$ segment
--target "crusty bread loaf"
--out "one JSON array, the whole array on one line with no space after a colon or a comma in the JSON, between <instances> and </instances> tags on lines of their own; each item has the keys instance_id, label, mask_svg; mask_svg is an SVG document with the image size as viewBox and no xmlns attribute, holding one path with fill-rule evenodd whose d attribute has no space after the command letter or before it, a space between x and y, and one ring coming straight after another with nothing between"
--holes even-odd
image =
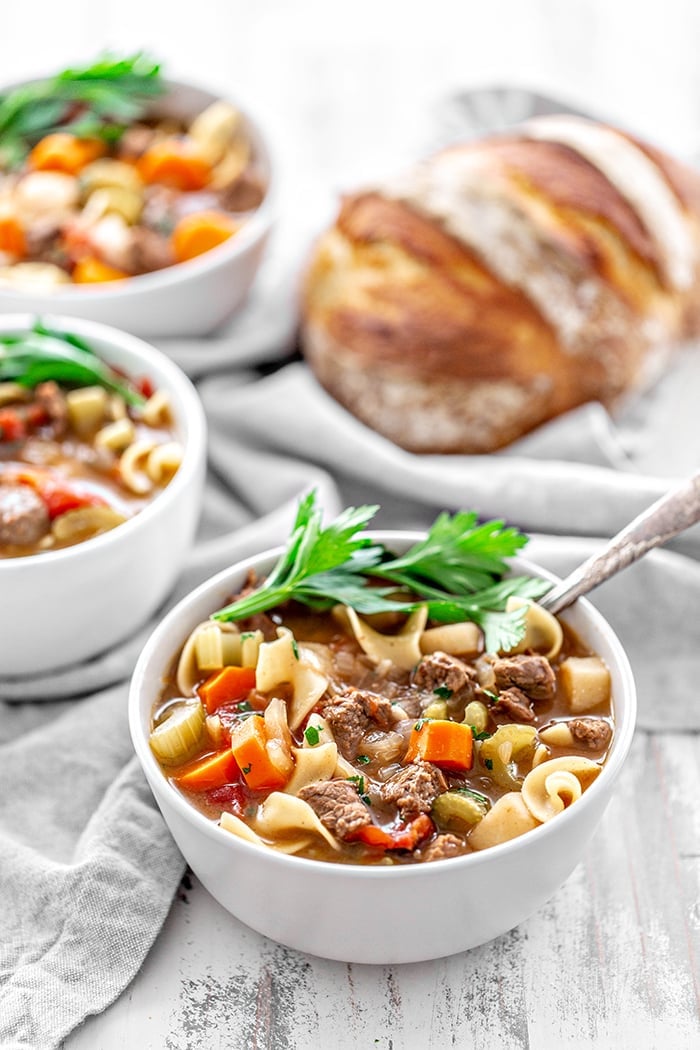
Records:
<instances>
[{"instance_id":1,"label":"crusty bread loaf","mask_svg":"<svg viewBox=\"0 0 700 1050\"><path fill-rule=\"evenodd\" d=\"M389 183L344 198L335 224L318 239L305 279L302 300L302 345L309 364L326 390L368 425L411 451L481 453L501 448L543 422L586 401L598 400L613 408L624 395L648 384L679 340L700 331L700 176L661 152L611 127L576 118L553 116L530 121L511 132L444 150Z\"/></svg>"}]
</instances>

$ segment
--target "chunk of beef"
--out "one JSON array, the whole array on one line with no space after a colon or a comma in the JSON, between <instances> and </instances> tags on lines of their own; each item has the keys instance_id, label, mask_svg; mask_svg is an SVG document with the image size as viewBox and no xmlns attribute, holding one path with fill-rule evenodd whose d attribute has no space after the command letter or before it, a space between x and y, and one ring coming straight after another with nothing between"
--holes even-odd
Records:
<instances>
[{"instance_id":1,"label":"chunk of beef","mask_svg":"<svg viewBox=\"0 0 700 1050\"><path fill-rule=\"evenodd\" d=\"M513 686L500 693L497 701L490 709L494 716L504 716L511 721L530 723L534 721L535 717L530 698L518 688Z\"/></svg>"},{"instance_id":2,"label":"chunk of beef","mask_svg":"<svg viewBox=\"0 0 700 1050\"><path fill-rule=\"evenodd\" d=\"M433 691L437 688L441 687L456 693L469 684L473 685L475 681L475 673L471 667L458 658L454 656L441 651L436 651L425 656L418 665L414 674L414 683L421 688Z\"/></svg>"},{"instance_id":3,"label":"chunk of beef","mask_svg":"<svg viewBox=\"0 0 700 1050\"><path fill-rule=\"evenodd\" d=\"M50 419L54 436L59 438L65 434L68 424L68 411L66 397L55 381L50 380L38 384L35 389L35 399L37 403L46 413Z\"/></svg>"},{"instance_id":4,"label":"chunk of beef","mask_svg":"<svg viewBox=\"0 0 700 1050\"><path fill-rule=\"evenodd\" d=\"M605 720L596 718L571 719L568 723L574 741L592 749L599 750L607 746L612 734L611 726Z\"/></svg>"},{"instance_id":5,"label":"chunk of beef","mask_svg":"<svg viewBox=\"0 0 700 1050\"><path fill-rule=\"evenodd\" d=\"M519 655L499 659L494 662L493 667L496 687L499 691L508 689L514 686L521 690L533 700L547 700L554 696L556 681L553 669L545 657L538 655Z\"/></svg>"},{"instance_id":6,"label":"chunk of beef","mask_svg":"<svg viewBox=\"0 0 700 1050\"><path fill-rule=\"evenodd\" d=\"M27 485L0 484L0 543L21 546L28 546L36 543L49 531L49 515L45 503L33 489Z\"/></svg>"},{"instance_id":7,"label":"chunk of beef","mask_svg":"<svg viewBox=\"0 0 700 1050\"><path fill-rule=\"evenodd\" d=\"M141 274L148 273L171 266L175 263L175 259L170 239L155 230L139 225L132 228L130 232L130 242L128 256L128 270L135 274Z\"/></svg>"},{"instance_id":8,"label":"chunk of beef","mask_svg":"<svg viewBox=\"0 0 700 1050\"><path fill-rule=\"evenodd\" d=\"M447 783L440 769L430 763L421 761L411 763L400 770L386 781L382 788L382 797L385 802L396 805L402 818L409 819L421 813L428 813L437 796L447 790Z\"/></svg>"},{"instance_id":9,"label":"chunk of beef","mask_svg":"<svg viewBox=\"0 0 700 1050\"><path fill-rule=\"evenodd\" d=\"M349 840L354 837L359 828L372 823L366 805L362 802L354 785L348 780L317 781L299 789L298 796L310 805L326 828L340 839Z\"/></svg>"},{"instance_id":10,"label":"chunk of beef","mask_svg":"<svg viewBox=\"0 0 700 1050\"><path fill-rule=\"evenodd\" d=\"M261 204L264 197L264 189L260 180L251 174L243 174L219 191L219 200L221 207L228 211L239 213L253 210Z\"/></svg>"},{"instance_id":11,"label":"chunk of beef","mask_svg":"<svg viewBox=\"0 0 700 1050\"><path fill-rule=\"evenodd\" d=\"M462 855L465 851L463 842L456 835L449 833L440 834L424 849L419 852L418 857L421 862L430 862L457 856Z\"/></svg>"},{"instance_id":12,"label":"chunk of beef","mask_svg":"<svg viewBox=\"0 0 700 1050\"><path fill-rule=\"evenodd\" d=\"M328 721L341 754L350 761L356 757L360 742L369 729L375 727L386 730L392 727L394 723L391 702L378 694L350 687L343 692L329 698L325 703L322 710L323 715Z\"/></svg>"},{"instance_id":13,"label":"chunk of beef","mask_svg":"<svg viewBox=\"0 0 700 1050\"><path fill-rule=\"evenodd\" d=\"M118 148L118 155L125 159L136 159L142 156L155 141L158 134L154 128L139 124L134 124L125 130L119 141Z\"/></svg>"}]
</instances>

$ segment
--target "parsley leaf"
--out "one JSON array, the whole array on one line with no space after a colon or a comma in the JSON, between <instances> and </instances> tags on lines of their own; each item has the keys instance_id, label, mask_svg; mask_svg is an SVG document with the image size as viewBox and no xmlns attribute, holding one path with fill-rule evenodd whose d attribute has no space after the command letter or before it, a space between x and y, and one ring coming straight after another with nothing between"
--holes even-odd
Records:
<instances>
[{"instance_id":1,"label":"parsley leaf","mask_svg":"<svg viewBox=\"0 0 700 1050\"><path fill-rule=\"evenodd\" d=\"M453 695L453 690L445 686L441 685L434 688L432 692L440 698L445 700L450 699Z\"/></svg>"},{"instance_id":2,"label":"parsley leaf","mask_svg":"<svg viewBox=\"0 0 700 1050\"><path fill-rule=\"evenodd\" d=\"M98 137L110 142L119 138L130 124L144 115L149 102L166 90L160 75L160 65L141 51L121 58L107 53L90 66L65 70L51 77L21 85L0 96L0 163L10 168L20 166L29 151L42 137L59 130L83 137Z\"/></svg>"},{"instance_id":3,"label":"parsley leaf","mask_svg":"<svg viewBox=\"0 0 700 1050\"><path fill-rule=\"evenodd\" d=\"M313 725L309 725L304 731L304 735L307 742L310 746L318 745L320 738L319 729Z\"/></svg>"},{"instance_id":4,"label":"parsley leaf","mask_svg":"<svg viewBox=\"0 0 700 1050\"><path fill-rule=\"evenodd\" d=\"M28 332L0 335L0 381L11 380L31 389L43 381L50 380L82 386L97 385L121 395L128 404L141 407L146 400L129 381L113 370L97 356L88 343L75 335L47 328L41 321L37 320Z\"/></svg>"},{"instance_id":5,"label":"parsley leaf","mask_svg":"<svg viewBox=\"0 0 700 1050\"><path fill-rule=\"evenodd\" d=\"M526 607L505 612L505 606L510 595L536 599L551 587L545 580L523 577L500 578L507 568L507 558L522 548L528 540L523 534L494 520L477 526L474 512L461 511L452 516L442 513L424 538L398 558L362 532L377 511L377 506L349 507L328 528L321 528L321 510L313 490L300 502L287 547L260 588L213 614L213 620L240 620L293 599L319 611L340 603L366 614L393 611L409 613L424 604L432 620L446 623L472 620L484 631L486 652L512 649L523 638ZM387 586L370 585L370 578L383 580Z\"/></svg>"}]
</instances>

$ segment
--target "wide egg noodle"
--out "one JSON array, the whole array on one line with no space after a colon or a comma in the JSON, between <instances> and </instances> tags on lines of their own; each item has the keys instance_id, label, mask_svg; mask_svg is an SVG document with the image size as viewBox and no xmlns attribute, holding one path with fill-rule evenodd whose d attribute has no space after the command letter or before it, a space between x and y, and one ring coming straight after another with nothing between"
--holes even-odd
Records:
<instances>
[{"instance_id":1,"label":"wide egg noodle","mask_svg":"<svg viewBox=\"0 0 700 1050\"><path fill-rule=\"evenodd\" d=\"M319 781L326 781L332 779L335 773L338 759L337 744L330 742L311 747L292 748L295 761L294 771L283 792L296 796L302 788L309 784Z\"/></svg>"},{"instance_id":2,"label":"wide egg noodle","mask_svg":"<svg viewBox=\"0 0 700 1050\"><path fill-rule=\"evenodd\" d=\"M525 634L519 643L507 652L513 654L523 653L531 651L540 653L550 660L555 658L560 651L563 643L563 630L558 620L550 613L535 602L516 596L512 596L507 599L506 608L507 613L518 609L526 608L525 621Z\"/></svg>"},{"instance_id":3,"label":"wide egg noodle","mask_svg":"<svg viewBox=\"0 0 700 1050\"><path fill-rule=\"evenodd\" d=\"M270 794L259 808L255 823L258 833L273 840L288 838L295 832L308 832L321 836L334 850L340 850L340 845L334 836L325 828L312 808L307 802L295 796L276 791Z\"/></svg>"},{"instance_id":4,"label":"wide egg noodle","mask_svg":"<svg viewBox=\"0 0 700 1050\"><path fill-rule=\"evenodd\" d=\"M481 850L515 838L539 826L539 822L524 803L520 792L514 791L503 795L497 800L489 811L475 827L469 836L469 842L473 849Z\"/></svg>"},{"instance_id":5,"label":"wide egg noodle","mask_svg":"<svg viewBox=\"0 0 700 1050\"><path fill-rule=\"evenodd\" d=\"M344 608L356 640L367 656L377 665L387 661L405 670L410 670L418 664L422 657L420 642L428 617L427 605L420 605L409 617L397 634L383 634L375 630L357 615L355 610L348 606Z\"/></svg>"},{"instance_id":6,"label":"wide egg noodle","mask_svg":"<svg viewBox=\"0 0 700 1050\"><path fill-rule=\"evenodd\" d=\"M254 830L245 822L233 814L226 811L222 813L219 823L220 827L229 832L244 840L258 845L265 846L266 844Z\"/></svg>"}]
</instances>

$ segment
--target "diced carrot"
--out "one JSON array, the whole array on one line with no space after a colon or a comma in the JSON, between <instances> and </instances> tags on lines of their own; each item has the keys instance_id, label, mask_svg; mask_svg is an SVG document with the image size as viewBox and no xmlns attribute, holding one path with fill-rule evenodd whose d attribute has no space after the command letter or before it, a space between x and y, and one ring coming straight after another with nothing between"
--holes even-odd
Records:
<instances>
[{"instance_id":1,"label":"diced carrot","mask_svg":"<svg viewBox=\"0 0 700 1050\"><path fill-rule=\"evenodd\" d=\"M128 273L105 263L93 256L89 256L79 259L75 266L72 274L73 282L81 284L100 283L124 279L129 277Z\"/></svg>"},{"instance_id":2,"label":"diced carrot","mask_svg":"<svg viewBox=\"0 0 700 1050\"><path fill-rule=\"evenodd\" d=\"M17 218L11 215L0 216L0 251L8 254L17 258L21 258L25 256L26 252L26 241L23 227Z\"/></svg>"},{"instance_id":3,"label":"diced carrot","mask_svg":"<svg viewBox=\"0 0 700 1050\"><path fill-rule=\"evenodd\" d=\"M179 262L187 261L200 255L225 242L238 231L238 224L229 216L224 213L212 210L187 214L175 226L172 236L172 245L175 258Z\"/></svg>"},{"instance_id":4,"label":"diced carrot","mask_svg":"<svg viewBox=\"0 0 700 1050\"><path fill-rule=\"evenodd\" d=\"M177 786L183 789L194 791L205 791L215 788L219 788L238 779L240 772L237 762L230 748L226 748L191 765L183 772L174 778Z\"/></svg>"},{"instance_id":5,"label":"diced carrot","mask_svg":"<svg viewBox=\"0 0 700 1050\"><path fill-rule=\"evenodd\" d=\"M432 834L435 829L433 822L427 814L421 814L406 825L384 829L373 824L362 826L352 835L352 840L385 849L397 849L412 850L423 839Z\"/></svg>"},{"instance_id":6,"label":"diced carrot","mask_svg":"<svg viewBox=\"0 0 700 1050\"><path fill-rule=\"evenodd\" d=\"M255 686L255 669L250 667L227 666L221 670L213 673L197 690L200 697L204 703L209 714L214 713L219 706L232 701L244 699Z\"/></svg>"},{"instance_id":7,"label":"diced carrot","mask_svg":"<svg viewBox=\"0 0 700 1050\"><path fill-rule=\"evenodd\" d=\"M183 191L194 191L202 189L207 183L211 175L211 167L198 151L194 143L187 139L167 138L154 143L140 158L137 163L137 168L144 181L149 184L158 183L170 186Z\"/></svg>"},{"instance_id":8,"label":"diced carrot","mask_svg":"<svg viewBox=\"0 0 700 1050\"><path fill-rule=\"evenodd\" d=\"M459 771L471 770L473 759L473 735L471 726L443 719L426 719L418 721L412 729L404 762L424 760L444 769Z\"/></svg>"},{"instance_id":9,"label":"diced carrot","mask_svg":"<svg viewBox=\"0 0 700 1050\"><path fill-rule=\"evenodd\" d=\"M79 173L85 166L101 156L107 151L102 140L91 138L81 138L65 132L56 132L43 137L32 150L28 159L29 166L36 170L45 170L58 171L72 175Z\"/></svg>"},{"instance_id":10,"label":"diced carrot","mask_svg":"<svg viewBox=\"0 0 700 1050\"><path fill-rule=\"evenodd\" d=\"M251 715L231 729L231 750L240 768L247 785L254 790L263 789L275 790L283 786L288 778L272 763L267 750L267 737L264 718L259 715Z\"/></svg>"}]
</instances>

